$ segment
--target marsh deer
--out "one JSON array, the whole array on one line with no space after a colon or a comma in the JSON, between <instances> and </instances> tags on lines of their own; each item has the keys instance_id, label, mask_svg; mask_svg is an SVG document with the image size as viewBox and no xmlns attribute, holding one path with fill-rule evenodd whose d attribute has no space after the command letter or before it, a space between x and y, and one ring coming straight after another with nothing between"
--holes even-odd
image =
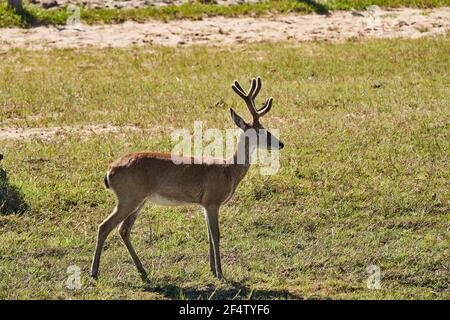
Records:
<instances>
[{"instance_id":1,"label":"marsh deer","mask_svg":"<svg viewBox=\"0 0 450 320\"><path fill-rule=\"evenodd\" d=\"M99 225L97 242L91 270L91 276L97 279L101 253L105 241L110 232L117 226L121 237L142 277L146 280L146 272L130 241L130 233L133 225L146 200L163 205L176 205L197 204L204 208L209 243L210 261L211 270L216 277L223 279L222 273L219 246L220 235L219 230L219 209L221 205L228 201L249 169L251 156L257 147L275 150L283 149L283 143L267 131L261 124L259 118L271 110L273 99L268 98L261 108L256 108L255 99L261 88L261 78L251 80L250 90L247 94L238 82L234 81L232 88L245 102L253 118L251 123L245 122L234 110L230 108L232 120L242 131L239 137L237 148L233 156L227 159L203 159L202 163L188 161L194 158L184 157L184 161L173 161L171 154L159 153L132 153L117 160L110 165L104 179L106 187L112 190L117 198L117 205L111 214ZM252 131L257 139L248 139L248 133Z\"/></svg>"}]
</instances>

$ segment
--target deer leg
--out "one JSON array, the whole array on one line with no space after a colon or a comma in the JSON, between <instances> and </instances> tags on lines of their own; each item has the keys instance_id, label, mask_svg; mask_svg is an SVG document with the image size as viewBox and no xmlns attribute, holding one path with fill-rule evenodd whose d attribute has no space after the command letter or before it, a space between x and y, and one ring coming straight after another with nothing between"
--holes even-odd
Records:
<instances>
[{"instance_id":1,"label":"deer leg","mask_svg":"<svg viewBox=\"0 0 450 320\"><path fill-rule=\"evenodd\" d=\"M206 216L207 224L210 236L210 244L212 241L213 253L214 251L215 272L215 276L220 279L224 279L223 278L221 267L221 264L219 244L220 239L219 222L218 216L219 212L219 207L210 207L206 209Z\"/></svg>"},{"instance_id":2,"label":"deer leg","mask_svg":"<svg viewBox=\"0 0 450 320\"><path fill-rule=\"evenodd\" d=\"M138 201L119 201L113 212L99 225L98 231L97 242L91 270L91 276L96 279L98 278L98 272L102 250L106 239L112 230L121 222L126 218L136 209L139 204Z\"/></svg>"},{"instance_id":3,"label":"deer leg","mask_svg":"<svg viewBox=\"0 0 450 320\"><path fill-rule=\"evenodd\" d=\"M206 221L207 231L209 246L209 251L210 265L210 269L211 271L215 276L216 272L215 261L214 250L211 235L209 228L208 221L206 217L206 213L205 212L205 217Z\"/></svg>"},{"instance_id":4,"label":"deer leg","mask_svg":"<svg viewBox=\"0 0 450 320\"><path fill-rule=\"evenodd\" d=\"M143 279L147 279L147 274L139 258L132 245L130 238L131 230L144 204L144 201L136 210L123 221L119 227L119 233L123 241L127 248L130 255L131 256L136 267Z\"/></svg>"}]
</instances>

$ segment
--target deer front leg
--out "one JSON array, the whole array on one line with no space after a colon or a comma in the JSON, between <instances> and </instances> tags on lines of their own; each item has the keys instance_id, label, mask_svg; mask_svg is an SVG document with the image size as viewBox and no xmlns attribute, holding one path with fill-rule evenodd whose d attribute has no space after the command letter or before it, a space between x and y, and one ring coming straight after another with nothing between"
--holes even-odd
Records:
<instances>
[{"instance_id":1,"label":"deer front leg","mask_svg":"<svg viewBox=\"0 0 450 320\"><path fill-rule=\"evenodd\" d=\"M210 262L211 268L215 267L214 268L213 272L217 278L222 280L223 278L221 266L220 252L219 245L220 240L219 221L219 207L206 207L205 210L205 216L208 230L209 234L210 248L212 243L212 249L214 256L214 266L211 262L211 254L210 257Z\"/></svg>"},{"instance_id":2,"label":"deer front leg","mask_svg":"<svg viewBox=\"0 0 450 320\"><path fill-rule=\"evenodd\" d=\"M213 244L211 235L208 224L208 220L207 223L207 231L209 246L210 267L211 272L215 275L216 273L215 257L214 252Z\"/></svg>"}]
</instances>

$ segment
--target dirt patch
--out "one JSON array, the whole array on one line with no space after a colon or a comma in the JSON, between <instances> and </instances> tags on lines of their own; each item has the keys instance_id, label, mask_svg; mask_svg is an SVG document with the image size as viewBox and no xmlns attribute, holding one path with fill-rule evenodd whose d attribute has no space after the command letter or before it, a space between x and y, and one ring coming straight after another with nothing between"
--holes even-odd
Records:
<instances>
[{"instance_id":1,"label":"dirt patch","mask_svg":"<svg viewBox=\"0 0 450 320\"><path fill-rule=\"evenodd\" d=\"M249 17L233 18L216 17L204 19L200 21L180 20L165 22L155 21L144 23L127 22L123 24L111 25L82 26L61 28L51 27L39 27L27 30L18 28L2 29L0 35L0 49L5 50L12 48L43 49L52 48L107 47L120 47L154 45L172 46L201 45L210 45L214 46L262 41L280 41L287 40L293 42L320 40L340 41L350 38L415 38L445 34L450 31L450 9L446 7L427 11L407 8L388 10L379 9L361 12L351 12L343 11L335 12L330 15L290 15L267 18L253 18Z\"/></svg>"},{"instance_id":2,"label":"dirt patch","mask_svg":"<svg viewBox=\"0 0 450 320\"><path fill-rule=\"evenodd\" d=\"M0 128L0 140L17 140L35 138L46 139L50 139L56 136L60 136L67 133L74 134L74 133L80 136L86 136L92 134L102 134L114 132L138 131L142 130L134 126L124 126L120 127L107 125L86 125L84 126L72 126L48 128L33 128L29 129L17 128Z\"/></svg>"}]
</instances>

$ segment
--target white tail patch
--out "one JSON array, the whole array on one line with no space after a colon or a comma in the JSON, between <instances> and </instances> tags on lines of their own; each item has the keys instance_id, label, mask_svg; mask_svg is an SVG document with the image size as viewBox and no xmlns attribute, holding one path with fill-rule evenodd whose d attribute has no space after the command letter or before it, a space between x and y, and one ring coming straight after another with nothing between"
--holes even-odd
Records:
<instances>
[{"instance_id":1,"label":"white tail patch","mask_svg":"<svg viewBox=\"0 0 450 320\"><path fill-rule=\"evenodd\" d=\"M187 204L186 202L175 200L177 199L172 199L164 197L156 193L155 193L148 197L148 200L156 204L167 206L179 206Z\"/></svg>"}]
</instances>

